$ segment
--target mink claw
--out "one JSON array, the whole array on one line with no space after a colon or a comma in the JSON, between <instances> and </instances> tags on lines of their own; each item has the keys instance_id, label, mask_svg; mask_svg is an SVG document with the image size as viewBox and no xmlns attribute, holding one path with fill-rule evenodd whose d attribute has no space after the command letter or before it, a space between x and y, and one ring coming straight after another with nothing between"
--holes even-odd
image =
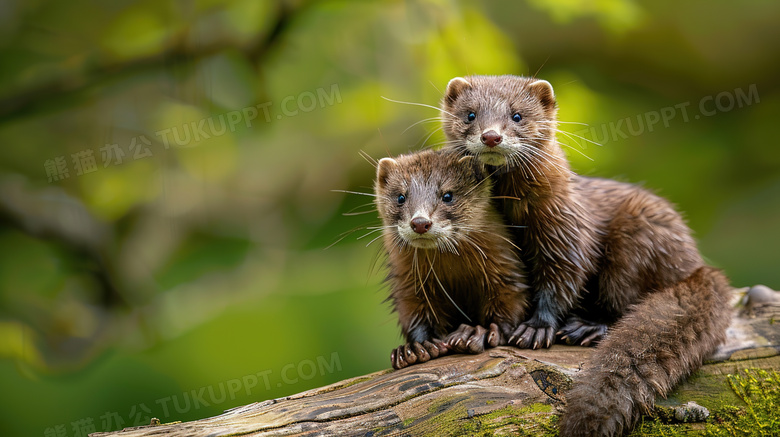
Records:
<instances>
[{"instance_id":1,"label":"mink claw","mask_svg":"<svg viewBox=\"0 0 780 437\"><path fill-rule=\"evenodd\" d=\"M423 363L429 361L431 357L427 350L418 342L414 342L412 345L417 361L415 362Z\"/></svg>"},{"instance_id":2,"label":"mink claw","mask_svg":"<svg viewBox=\"0 0 780 437\"><path fill-rule=\"evenodd\" d=\"M434 339L430 340L425 340L421 343L419 342L414 342L401 345L391 351L391 363L393 368L397 370L419 363L423 363L444 355L448 353L448 348L440 339Z\"/></svg>"},{"instance_id":3,"label":"mink claw","mask_svg":"<svg viewBox=\"0 0 780 437\"><path fill-rule=\"evenodd\" d=\"M445 339L444 343L448 349L451 349L456 352L463 353L469 351L469 342L475 330L475 328L469 325L461 324L458 329L449 334Z\"/></svg>"},{"instance_id":4,"label":"mink claw","mask_svg":"<svg viewBox=\"0 0 780 437\"><path fill-rule=\"evenodd\" d=\"M572 317L567 323L556 335L560 335L562 340L571 345L578 344L584 346L588 346L594 343L601 341L608 331L607 325L602 323L595 323L584 320L577 317Z\"/></svg>"},{"instance_id":5,"label":"mink claw","mask_svg":"<svg viewBox=\"0 0 780 437\"><path fill-rule=\"evenodd\" d=\"M500 332L497 324L491 323L489 327L489 332L488 337L486 341L486 346L493 347L498 347L501 343L501 332Z\"/></svg>"},{"instance_id":6,"label":"mink claw","mask_svg":"<svg viewBox=\"0 0 780 437\"><path fill-rule=\"evenodd\" d=\"M508 342L520 348L529 349L549 348L552 344L554 339L554 328L549 326L536 328L526 324L521 324L515 331Z\"/></svg>"},{"instance_id":7,"label":"mink claw","mask_svg":"<svg viewBox=\"0 0 780 437\"><path fill-rule=\"evenodd\" d=\"M404 359L404 352L403 350L404 346L400 346L391 352L391 364L394 369L399 370L408 366L408 363Z\"/></svg>"}]
</instances>

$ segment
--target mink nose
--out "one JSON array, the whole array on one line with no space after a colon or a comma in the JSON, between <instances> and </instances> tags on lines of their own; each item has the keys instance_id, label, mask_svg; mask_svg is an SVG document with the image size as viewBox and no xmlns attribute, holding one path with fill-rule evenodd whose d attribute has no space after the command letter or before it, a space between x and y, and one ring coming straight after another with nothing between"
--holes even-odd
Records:
<instances>
[{"instance_id":1,"label":"mink nose","mask_svg":"<svg viewBox=\"0 0 780 437\"><path fill-rule=\"evenodd\" d=\"M432 222L424 217L416 217L411 220L411 226L414 231L419 234L424 234L431 228Z\"/></svg>"},{"instance_id":2,"label":"mink nose","mask_svg":"<svg viewBox=\"0 0 780 437\"><path fill-rule=\"evenodd\" d=\"M502 140L502 136L495 131L491 130L486 132L481 135L481 139L482 143L489 147L494 147L500 144Z\"/></svg>"}]
</instances>

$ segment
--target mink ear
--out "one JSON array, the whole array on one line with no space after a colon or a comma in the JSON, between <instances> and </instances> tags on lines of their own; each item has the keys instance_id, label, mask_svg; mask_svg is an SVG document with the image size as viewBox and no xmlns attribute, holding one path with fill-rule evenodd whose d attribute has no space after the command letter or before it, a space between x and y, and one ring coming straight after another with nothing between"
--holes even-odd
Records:
<instances>
[{"instance_id":1,"label":"mink ear","mask_svg":"<svg viewBox=\"0 0 780 437\"><path fill-rule=\"evenodd\" d=\"M445 100L448 104L452 104L462 93L465 90L471 87L471 84L465 79L461 77L455 77L448 82L447 87L445 93Z\"/></svg>"},{"instance_id":2,"label":"mink ear","mask_svg":"<svg viewBox=\"0 0 780 437\"><path fill-rule=\"evenodd\" d=\"M389 175L398 165L397 161L392 158L383 158L378 162L377 169L377 176L376 181L377 187L381 188L385 186L387 183Z\"/></svg>"},{"instance_id":3,"label":"mink ear","mask_svg":"<svg viewBox=\"0 0 780 437\"><path fill-rule=\"evenodd\" d=\"M554 93L552 85L548 81L544 80L536 80L527 86L530 93L534 96L547 108L551 108L555 106L556 102Z\"/></svg>"}]
</instances>

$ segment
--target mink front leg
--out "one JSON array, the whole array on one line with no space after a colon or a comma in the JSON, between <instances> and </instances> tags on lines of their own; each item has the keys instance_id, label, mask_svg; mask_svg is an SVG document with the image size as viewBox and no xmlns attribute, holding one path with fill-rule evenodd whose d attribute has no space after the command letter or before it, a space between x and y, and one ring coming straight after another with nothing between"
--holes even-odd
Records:
<instances>
[{"instance_id":1,"label":"mink front leg","mask_svg":"<svg viewBox=\"0 0 780 437\"><path fill-rule=\"evenodd\" d=\"M402 331L407 343L399 346L391 352L391 363L394 369L400 369L416 363L422 363L446 354L448 350L447 346L441 340L434 337L435 331L429 320L435 320L426 302L419 298L414 291L414 283L400 283L392 291L391 295L395 308L399 315L399 321Z\"/></svg>"},{"instance_id":2,"label":"mink front leg","mask_svg":"<svg viewBox=\"0 0 780 437\"><path fill-rule=\"evenodd\" d=\"M529 269L530 283L536 306L533 316L522 324L510 335L509 343L524 348L551 347L560 323L577 303L588 277L597 271L596 261L601 257L599 230L602 212L573 185L579 182L564 172L561 179L556 180L553 173L546 176L554 183L549 184L549 193L538 186L527 187L525 192L516 191L515 184L524 182L511 178L518 176L516 171L499 193L517 197L525 200L505 204L505 212L510 223L524 226L517 231L517 239L521 248L524 263Z\"/></svg>"},{"instance_id":3,"label":"mink front leg","mask_svg":"<svg viewBox=\"0 0 780 437\"><path fill-rule=\"evenodd\" d=\"M587 264L586 260L577 258L574 250L567 251L572 258L544 259L534 265L533 278L543 278L534 284L536 304L536 308L532 317L517 327L509 337L508 343L523 348L549 348L553 343L561 320L570 312L577 300L579 294L585 283L585 274L581 267Z\"/></svg>"},{"instance_id":4,"label":"mink front leg","mask_svg":"<svg viewBox=\"0 0 780 437\"><path fill-rule=\"evenodd\" d=\"M448 348L446 344L440 340L433 338L430 327L423 324L415 326L407 335L407 343L399 346L391 352L391 363L394 369L398 370L416 363L423 363L440 356L444 355L448 352Z\"/></svg>"},{"instance_id":5,"label":"mink front leg","mask_svg":"<svg viewBox=\"0 0 780 437\"><path fill-rule=\"evenodd\" d=\"M505 269L495 269L491 271L508 271L512 272L511 276L494 278L491 283L503 283L500 281L507 281L494 296L487 299L484 309L486 328L480 325L474 326L463 324L454 332L445 337L445 343L450 350L461 353L480 353L489 348L507 344L506 340L515 329L521 321L525 319L528 306L528 288L524 283L524 278L521 272L521 266L511 261Z\"/></svg>"},{"instance_id":6,"label":"mink front leg","mask_svg":"<svg viewBox=\"0 0 780 437\"><path fill-rule=\"evenodd\" d=\"M422 342L412 342L401 345L391 352L391 363L394 369L401 369L416 363L422 363L446 354L448 350L447 346L439 340L434 339L433 342L426 340Z\"/></svg>"},{"instance_id":7,"label":"mink front leg","mask_svg":"<svg viewBox=\"0 0 780 437\"><path fill-rule=\"evenodd\" d=\"M477 354L482 352L487 348L496 347L506 343L505 339L500 332L498 325L491 323L487 329L479 325L473 326L465 324L461 324L459 328L445 337L444 343L448 349L458 353L466 353Z\"/></svg>"},{"instance_id":8,"label":"mink front leg","mask_svg":"<svg viewBox=\"0 0 780 437\"><path fill-rule=\"evenodd\" d=\"M541 347L546 348L550 347L553 343L555 334L558 327L558 319L561 314L562 310L553 304L542 304L541 300L534 315L528 320L520 325L512 334L508 340L509 344L513 344L521 348L529 348L536 349ZM553 293L546 290L545 295L549 295Z\"/></svg>"}]
</instances>

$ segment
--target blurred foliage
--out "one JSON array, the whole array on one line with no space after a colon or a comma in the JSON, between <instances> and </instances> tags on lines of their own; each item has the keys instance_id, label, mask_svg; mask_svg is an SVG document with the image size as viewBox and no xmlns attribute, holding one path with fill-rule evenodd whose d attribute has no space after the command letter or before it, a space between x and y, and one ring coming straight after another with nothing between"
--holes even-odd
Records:
<instances>
[{"instance_id":1,"label":"blurred foliage","mask_svg":"<svg viewBox=\"0 0 780 437\"><path fill-rule=\"evenodd\" d=\"M571 160L577 172L643 183L678 204L698 236L704 256L728 273L736 286L763 283L779 288L780 158L772 130L780 112L779 3L756 0L741 2L657 2L625 0L569 0L473 3L447 0L325 1L186 0L97 2L7 1L0 4L0 273L0 383L7 394L0 401L0 435L71 435L135 425L157 415L163 422L201 418L246 403L281 396L388 367L389 352L401 339L386 304L378 242L365 247L374 237L358 231L324 251L346 231L375 223L369 197L331 191L371 191L374 168L359 155L360 150L375 158L442 144L436 110L386 101L382 97L437 106L448 79L457 75L510 73L548 78L558 94ZM228 388L238 380L242 387L220 402L194 403L192 390ZM309 375L308 367L324 360L331 366ZM650 128L647 123L662 113L669 119ZM249 388L258 373L270 379ZM351 210L369 214L342 216Z\"/></svg>"}]
</instances>

